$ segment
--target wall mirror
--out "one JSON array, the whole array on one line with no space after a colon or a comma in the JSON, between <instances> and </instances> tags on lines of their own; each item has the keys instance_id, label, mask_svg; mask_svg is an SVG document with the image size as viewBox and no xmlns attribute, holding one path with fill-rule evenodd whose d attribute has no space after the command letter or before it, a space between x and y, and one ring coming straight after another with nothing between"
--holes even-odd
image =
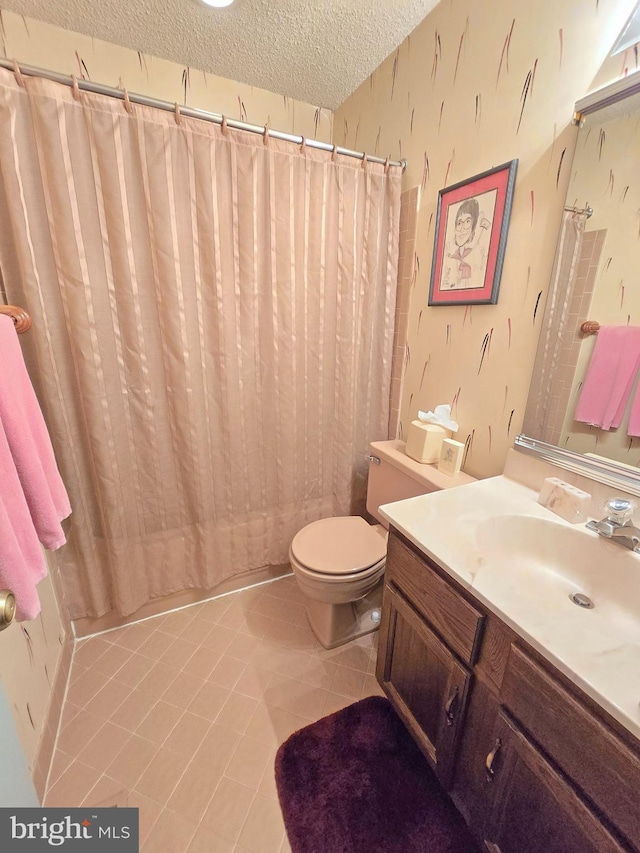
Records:
<instances>
[{"instance_id":1,"label":"wall mirror","mask_svg":"<svg viewBox=\"0 0 640 853\"><path fill-rule=\"evenodd\" d=\"M629 411L637 390L632 388L620 427L608 431L574 420L575 409L600 325L640 326L640 288L637 283L640 261L640 72L635 73L580 100L575 107L581 121L550 287L523 426L523 433L515 439L517 448L592 478L640 496L640 438L627 435ZM592 322L592 331L582 329L586 321Z\"/></svg>"}]
</instances>

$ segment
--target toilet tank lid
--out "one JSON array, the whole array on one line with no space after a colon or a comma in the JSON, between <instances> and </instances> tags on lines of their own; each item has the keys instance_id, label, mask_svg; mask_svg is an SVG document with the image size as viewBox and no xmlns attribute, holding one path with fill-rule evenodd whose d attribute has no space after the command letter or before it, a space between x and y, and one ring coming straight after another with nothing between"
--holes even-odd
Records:
<instances>
[{"instance_id":1,"label":"toilet tank lid","mask_svg":"<svg viewBox=\"0 0 640 853\"><path fill-rule=\"evenodd\" d=\"M293 555L302 565L319 572L330 574L346 574L366 569L383 560L386 554L386 531L379 525L371 525L360 516L345 516L322 519L311 523L298 532L292 541L291 548Z\"/></svg>"},{"instance_id":2,"label":"toilet tank lid","mask_svg":"<svg viewBox=\"0 0 640 853\"><path fill-rule=\"evenodd\" d=\"M370 453L383 459L425 487L426 492L436 491L474 482L477 479L461 471L454 475L450 475L439 471L437 464L420 463L408 456L405 451L406 443L399 439L369 443Z\"/></svg>"}]
</instances>

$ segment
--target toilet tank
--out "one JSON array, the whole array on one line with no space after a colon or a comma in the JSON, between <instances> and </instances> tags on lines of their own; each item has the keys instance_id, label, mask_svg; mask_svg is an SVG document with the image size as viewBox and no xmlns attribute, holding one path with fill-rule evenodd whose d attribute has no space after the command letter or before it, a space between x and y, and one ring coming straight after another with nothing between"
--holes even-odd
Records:
<instances>
[{"instance_id":1,"label":"toilet tank","mask_svg":"<svg viewBox=\"0 0 640 853\"><path fill-rule=\"evenodd\" d=\"M378 512L378 506L462 484L473 482L475 478L461 472L453 476L438 471L437 465L417 462L405 454L405 442L397 439L387 441L373 442L369 445L369 452L374 461L370 461L366 505L369 513L388 529L388 523Z\"/></svg>"}]
</instances>

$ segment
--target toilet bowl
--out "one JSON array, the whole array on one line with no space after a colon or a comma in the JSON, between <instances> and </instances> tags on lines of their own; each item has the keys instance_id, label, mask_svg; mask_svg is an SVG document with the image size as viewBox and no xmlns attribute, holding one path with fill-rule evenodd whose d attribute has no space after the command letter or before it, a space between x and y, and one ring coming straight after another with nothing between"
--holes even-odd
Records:
<instances>
[{"instance_id":1,"label":"toilet bowl","mask_svg":"<svg viewBox=\"0 0 640 853\"><path fill-rule=\"evenodd\" d=\"M360 516L326 518L310 523L296 534L289 549L290 562L298 584L305 597L308 620L319 641L327 648L333 648L379 628L386 551L387 523L378 510L381 505L425 494L474 479L461 473L454 477L438 472L436 466L420 463L407 456L404 442L400 440L371 442L369 446L369 472L367 488L367 512L381 524L370 524Z\"/></svg>"},{"instance_id":2,"label":"toilet bowl","mask_svg":"<svg viewBox=\"0 0 640 853\"><path fill-rule=\"evenodd\" d=\"M312 629L325 648L332 648L375 630L379 625L382 590L382 581L386 559L386 547L387 531L379 524L372 525L360 516L346 516L321 519L308 525L296 534L289 549L289 557L298 585L306 597L307 615Z\"/></svg>"}]
</instances>

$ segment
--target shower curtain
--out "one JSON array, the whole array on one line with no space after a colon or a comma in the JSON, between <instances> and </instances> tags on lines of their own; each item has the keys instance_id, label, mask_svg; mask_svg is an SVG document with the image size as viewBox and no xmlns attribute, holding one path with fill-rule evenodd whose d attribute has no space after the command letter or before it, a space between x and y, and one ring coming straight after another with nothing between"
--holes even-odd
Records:
<instances>
[{"instance_id":1,"label":"shower curtain","mask_svg":"<svg viewBox=\"0 0 640 853\"><path fill-rule=\"evenodd\" d=\"M535 382L531 387L524 420L525 430L530 435L543 437L548 443L559 444L563 418L557 415L565 410L565 406L557 395L550 395L549 391L567 346L566 328L576 329L577 322L575 317L570 317L570 308L575 286L577 270L585 227L588 217L571 209L565 209L561 223L553 268L533 374ZM569 393L568 387L564 390Z\"/></svg>"},{"instance_id":2,"label":"shower curtain","mask_svg":"<svg viewBox=\"0 0 640 853\"><path fill-rule=\"evenodd\" d=\"M368 441L387 437L398 240L400 170L360 161L204 122L79 91L44 80L0 73L0 268L9 301L25 306L35 321L27 354L73 508L68 539L59 562L71 617L130 614L152 598L187 588L211 589L229 576L287 562L289 541L298 529L316 518L359 511L364 493Z\"/></svg>"}]
</instances>

